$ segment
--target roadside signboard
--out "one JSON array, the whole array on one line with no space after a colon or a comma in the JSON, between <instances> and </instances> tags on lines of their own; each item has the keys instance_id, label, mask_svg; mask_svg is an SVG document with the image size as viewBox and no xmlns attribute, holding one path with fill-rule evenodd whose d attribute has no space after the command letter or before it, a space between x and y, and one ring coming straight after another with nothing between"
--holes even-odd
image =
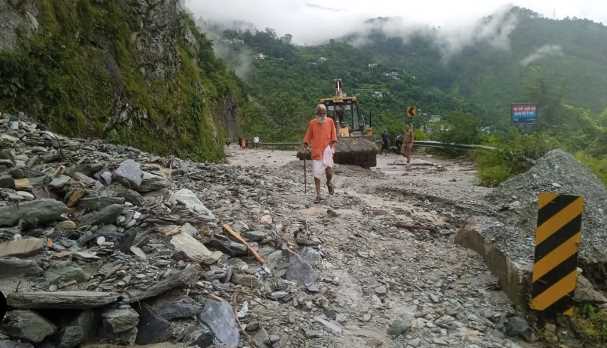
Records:
<instances>
[{"instance_id":1,"label":"roadside signboard","mask_svg":"<svg viewBox=\"0 0 607 348\"><path fill-rule=\"evenodd\" d=\"M530 124L535 124L537 121L537 108L536 104L526 103L513 103L511 109L512 113L512 122L515 124L523 124L521 125Z\"/></svg>"},{"instance_id":2,"label":"roadside signboard","mask_svg":"<svg viewBox=\"0 0 607 348\"><path fill-rule=\"evenodd\" d=\"M406 113L408 117L412 117L416 116L417 112L417 110L416 106L409 106L406 111Z\"/></svg>"}]
</instances>

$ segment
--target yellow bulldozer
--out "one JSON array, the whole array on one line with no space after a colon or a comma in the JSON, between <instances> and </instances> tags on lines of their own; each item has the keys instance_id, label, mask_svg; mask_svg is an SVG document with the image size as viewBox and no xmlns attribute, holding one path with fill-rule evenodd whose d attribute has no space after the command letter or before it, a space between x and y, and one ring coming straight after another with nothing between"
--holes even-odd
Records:
<instances>
[{"instance_id":1,"label":"yellow bulldozer","mask_svg":"<svg viewBox=\"0 0 607 348\"><path fill-rule=\"evenodd\" d=\"M338 142L336 146L335 163L342 164L356 165L361 167L368 168L376 166L376 157L378 150L373 140L373 130L371 123L371 114L363 112L360 108L358 98L347 96L344 91L341 78L335 81L335 96L327 98L321 98L319 102L323 104L327 107L327 116L332 118L335 124L338 138ZM305 158L309 159L311 154L304 152L302 147L298 152L297 156L301 160Z\"/></svg>"}]
</instances>

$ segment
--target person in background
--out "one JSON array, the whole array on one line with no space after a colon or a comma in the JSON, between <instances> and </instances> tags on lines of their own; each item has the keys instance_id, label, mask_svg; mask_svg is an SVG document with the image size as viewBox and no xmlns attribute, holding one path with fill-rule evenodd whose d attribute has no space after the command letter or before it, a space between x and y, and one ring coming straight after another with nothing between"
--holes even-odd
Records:
<instances>
[{"instance_id":1,"label":"person in background","mask_svg":"<svg viewBox=\"0 0 607 348\"><path fill-rule=\"evenodd\" d=\"M407 163L409 164L411 160L415 138L415 132L413 126L409 124L409 125L406 126L402 151L403 155L407 158Z\"/></svg>"},{"instance_id":2,"label":"person in background","mask_svg":"<svg viewBox=\"0 0 607 348\"><path fill-rule=\"evenodd\" d=\"M304 137L304 148L307 152L311 146L312 170L314 178L316 193L315 203L320 203L321 199L320 193L321 179L324 172L326 176L329 194L334 195L334 186L332 182L333 174L332 168L333 166L333 155L335 152L335 146L337 142L335 123L332 119L327 117L327 110L325 105L318 104L315 111L317 117L310 121Z\"/></svg>"},{"instance_id":3,"label":"person in background","mask_svg":"<svg viewBox=\"0 0 607 348\"><path fill-rule=\"evenodd\" d=\"M254 148L258 148L257 147L260 141L260 138L257 136L256 136L253 138Z\"/></svg>"},{"instance_id":4,"label":"person in background","mask_svg":"<svg viewBox=\"0 0 607 348\"><path fill-rule=\"evenodd\" d=\"M382 135L382 144L381 153L387 154L383 151L389 152L389 136L387 130L384 130L383 134Z\"/></svg>"}]
</instances>

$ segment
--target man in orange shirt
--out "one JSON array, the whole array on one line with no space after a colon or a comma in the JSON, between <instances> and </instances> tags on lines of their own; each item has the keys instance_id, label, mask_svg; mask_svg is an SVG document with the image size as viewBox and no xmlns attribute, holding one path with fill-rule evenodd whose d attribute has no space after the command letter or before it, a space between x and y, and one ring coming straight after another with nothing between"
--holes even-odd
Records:
<instances>
[{"instance_id":1,"label":"man in orange shirt","mask_svg":"<svg viewBox=\"0 0 607 348\"><path fill-rule=\"evenodd\" d=\"M310 121L304 139L304 147L306 151L311 147L312 169L315 183L316 193L315 203L321 203L320 190L321 178L324 172L327 179L327 186L330 194L334 194L334 186L332 182L333 172L332 173L333 161L333 155L335 152L335 145L337 141L335 125L332 119L327 117L327 110L324 104L319 104L316 108L316 118Z\"/></svg>"}]
</instances>

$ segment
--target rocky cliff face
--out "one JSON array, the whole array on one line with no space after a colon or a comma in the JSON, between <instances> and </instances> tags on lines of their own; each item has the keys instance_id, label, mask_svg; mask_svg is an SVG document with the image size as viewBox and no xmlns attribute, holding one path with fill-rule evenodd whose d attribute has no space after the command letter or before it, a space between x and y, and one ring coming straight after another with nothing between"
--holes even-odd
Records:
<instances>
[{"instance_id":1,"label":"rocky cliff face","mask_svg":"<svg viewBox=\"0 0 607 348\"><path fill-rule=\"evenodd\" d=\"M211 44L197 28L178 0L74 0L0 0L0 94L0 109L11 112L23 111L34 116L54 130L71 136L102 137L114 142L138 146L149 151L203 160L218 160L224 155L222 145L226 136L235 135L242 93L238 80L213 54Z\"/></svg>"}]
</instances>

